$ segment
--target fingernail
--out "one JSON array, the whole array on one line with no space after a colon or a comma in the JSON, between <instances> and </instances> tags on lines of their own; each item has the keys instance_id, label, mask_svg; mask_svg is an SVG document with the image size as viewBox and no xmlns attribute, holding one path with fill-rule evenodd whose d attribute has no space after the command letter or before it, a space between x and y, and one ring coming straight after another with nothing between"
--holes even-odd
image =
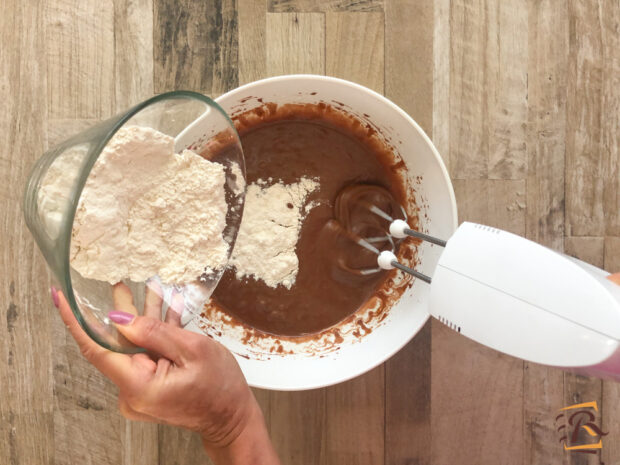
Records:
<instances>
[{"instance_id":1,"label":"fingernail","mask_svg":"<svg viewBox=\"0 0 620 465\"><path fill-rule=\"evenodd\" d=\"M53 302L56 308L59 308L59 298L57 289L53 286L51 286L50 290Z\"/></svg>"},{"instance_id":2,"label":"fingernail","mask_svg":"<svg viewBox=\"0 0 620 465\"><path fill-rule=\"evenodd\" d=\"M136 315L122 311L110 311L108 314L108 318L114 322L118 324L125 325L130 324Z\"/></svg>"}]
</instances>

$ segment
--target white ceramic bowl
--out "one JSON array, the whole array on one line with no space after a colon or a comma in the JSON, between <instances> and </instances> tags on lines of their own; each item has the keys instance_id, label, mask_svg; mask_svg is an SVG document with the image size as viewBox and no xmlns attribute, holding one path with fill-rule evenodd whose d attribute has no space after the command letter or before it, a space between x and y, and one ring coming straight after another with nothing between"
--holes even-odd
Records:
<instances>
[{"instance_id":1,"label":"white ceramic bowl","mask_svg":"<svg viewBox=\"0 0 620 465\"><path fill-rule=\"evenodd\" d=\"M278 104L336 102L363 119L367 119L383 133L389 135L392 143L403 159L416 190L415 196L417 205L421 206L420 225L422 230L440 238L449 238L457 227L457 212L454 194L449 176L440 156L429 138L415 121L396 105L376 92L354 83L339 79L315 75L290 75L265 79L239 87L215 99L227 113L232 114L261 105L257 99ZM332 385L360 375L385 361L403 347L423 327L429 316L427 305L430 287L425 283L417 279L391 309L384 322L361 340L342 343L338 351L314 356L280 356L261 358L236 356L249 384L255 387L278 390L302 390ZM419 263L417 270L432 276L441 252L441 248L424 243L418 250Z\"/></svg>"}]
</instances>

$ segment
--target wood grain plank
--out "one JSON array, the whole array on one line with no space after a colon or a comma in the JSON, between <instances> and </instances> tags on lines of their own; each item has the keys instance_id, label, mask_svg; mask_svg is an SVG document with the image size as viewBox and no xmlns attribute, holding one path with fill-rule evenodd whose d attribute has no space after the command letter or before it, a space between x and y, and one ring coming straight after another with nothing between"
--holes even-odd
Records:
<instances>
[{"instance_id":1,"label":"wood grain plank","mask_svg":"<svg viewBox=\"0 0 620 465\"><path fill-rule=\"evenodd\" d=\"M486 1L482 2L456 2L452 4L451 21L451 62L450 99L452 112L450 122L451 145L450 162L453 177L460 179L479 178L504 179L524 179L527 162L526 139L527 105L527 7L526 0L515 2Z\"/></svg>"},{"instance_id":2,"label":"wood grain plank","mask_svg":"<svg viewBox=\"0 0 620 465\"><path fill-rule=\"evenodd\" d=\"M3 247L0 256L0 273L4 278L0 291L0 295L4 303L0 311L0 345L2 356L0 360L0 371L3 375L0 384L0 396L4 401L0 402L0 414L4 415L10 412L17 414L33 412L48 413L52 411L52 358L51 354L52 338L50 329L52 318L56 316L48 293L50 281L41 253L34 246L32 238L23 223L22 215L18 203L2 199L0 206L0 233L3 238L9 238L10 247ZM24 176L2 180L8 183L23 185ZM27 153L28 147L24 144L18 146L24 149L16 152L20 155Z\"/></svg>"},{"instance_id":3,"label":"wood grain plank","mask_svg":"<svg viewBox=\"0 0 620 465\"><path fill-rule=\"evenodd\" d=\"M154 5L154 27L153 31L154 61L154 89L156 93L179 89L199 91L214 96L238 86L238 40L236 0L223 0L216 2L206 2L199 0L155 0Z\"/></svg>"},{"instance_id":4,"label":"wood grain plank","mask_svg":"<svg viewBox=\"0 0 620 465\"><path fill-rule=\"evenodd\" d=\"M604 259L604 266L607 271L612 272L620 272L620 237L614 237L610 236L605 238Z\"/></svg>"},{"instance_id":5,"label":"wood grain plank","mask_svg":"<svg viewBox=\"0 0 620 465\"><path fill-rule=\"evenodd\" d=\"M373 465L383 463L384 455L385 385L384 366L382 365L357 378L326 389L326 415L325 456L321 463L337 465Z\"/></svg>"},{"instance_id":6,"label":"wood grain plank","mask_svg":"<svg viewBox=\"0 0 620 465\"><path fill-rule=\"evenodd\" d=\"M171 426L159 425L159 463L167 465L179 465L212 464L205 452L200 438L198 434Z\"/></svg>"},{"instance_id":7,"label":"wood grain plank","mask_svg":"<svg viewBox=\"0 0 620 465\"><path fill-rule=\"evenodd\" d=\"M298 73L325 74L325 15L321 13L268 13L266 22L267 30L266 34L267 42L267 70L270 75L274 75Z\"/></svg>"},{"instance_id":8,"label":"wood grain plank","mask_svg":"<svg viewBox=\"0 0 620 465\"><path fill-rule=\"evenodd\" d=\"M620 95L620 34L617 27L620 22L620 8L617 1L607 0L600 3L601 13L601 21L599 25L601 30L602 60L602 97L601 142L604 159L604 169L605 177L603 210L605 215L606 223L605 234L609 236L620 236Z\"/></svg>"},{"instance_id":9,"label":"wood grain plank","mask_svg":"<svg viewBox=\"0 0 620 465\"><path fill-rule=\"evenodd\" d=\"M561 446L558 445L557 426L554 421L558 410L564 406L563 396L564 382L564 374L561 370L524 362L523 389L524 444L523 465L542 463L553 465L564 463Z\"/></svg>"},{"instance_id":10,"label":"wood grain plank","mask_svg":"<svg viewBox=\"0 0 620 465\"><path fill-rule=\"evenodd\" d=\"M326 13L326 60L325 71L327 75L348 79L382 93L384 89L384 18L383 13Z\"/></svg>"},{"instance_id":11,"label":"wood grain plank","mask_svg":"<svg viewBox=\"0 0 620 465\"><path fill-rule=\"evenodd\" d=\"M620 399L620 384L616 381L603 381L603 403L601 407L602 424L601 425L603 431L610 435L603 437L603 449L601 450L600 463L607 464L616 464L620 459L620 441L616 440L620 432L620 402L617 400ZM620 267L620 255L616 262Z\"/></svg>"},{"instance_id":12,"label":"wood grain plank","mask_svg":"<svg viewBox=\"0 0 620 465\"><path fill-rule=\"evenodd\" d=\"M114 6L112 2L103 2L95 0L60 0L47 3L45 14L46 25L44 47L46 51L48 74L47 82L48 104L48 111L50 118L105 118L113 115L115 90L114 83Z\"/></svg>"},{"instance_id":13,"label":"wood grain plank","mask_svg":"<svg viewBox=\"0 0 620 465\"><path fill-rule=\"evenodd\" d=\"M485 463L522 464L524 455L523 446L523 361L493 351L459 335L443 325L438 325L433 333L432 348L431 392L432 432L431 442L433 463L481 464ZM525 180L470 180L454 180L455 192L461 219L483 223L523 235L525 231Z\"/></svg>"},{"instance_id":14,"label":"wood grain plank","mask_svg":"<svg viewBox=\"0 0 620 465\"><path fill-rule=\"evenodd\" d=\"M52 340L50 325L54 310L49 295L49 277L41 255L24 223L21 208L22 190L34 161L43 153L45 142L44 136L47 124L47 94L45 56L44 52L45 38L43 34L33 34L32 31L44 31L43 2L11 2L4 5L0 19L0 92L4 109L0 118L0 130L4 136L0 152L0 235L2 242L0 249L0 300L0 396L0 417L5 420L9 415L13 418L11 426L3 429L0 439L0 456L11 455L10 444L32 458L43 450L52 455L49 421L53 406L52 397L51 346ZM22 449L33 442L27 436L35 437L40 435L41 447L29 454ZM36 422L27 427L25 415L31 415Z\"/></svg>"},{"instance_id":15,"label":"wood grain plank","mask_svg":"<svg viewBox=\"0 0 620 465\"><path fill-rule=\"evenodd\" d=\"M484 66L487 38L487 13L484 1L472 2L457 0L451 3L450 16L450 118L449 124L450 132L449 164L451 177L455 179L482 179L488 177L488 143L485 137L488 124L488 118L485 98L487 90L486 85L488 77Z\"/></svg>"},{"instance_id":16,"label":"wood grain plank","mask_svg":"<svg viewBox=\"0 0 620 465\"><path fill-rule=\"evenodd\" d=\"M526 146L526 132L528 116L528 33L528 15L527 0L507 2L489 2L488 35L486 65L489 76L486 91L488 96L489 138L488 170L490 179L525 179L528 157Z\"/></svg>"},{"instance_id":17,"label":"wood grain plank","mask_svg":"<svg viewBox=\"0 0 620 465\"><path fill-rule=\"evenodd\" d=\"M432 2L420 2L412 0L391 0L385 4L385 95L402 108L416 120L427 134L431 134L432 125L433 45L434 15Z\"/></svg>"},{"instance_id":18,"label":"wood grain plank","mask_svg":"<svg viewBox=\"0 0 620 465\"><path fill-rule=\"evenodd\" d=\"M450 26L450 0L436 0L434 4L433 63L433 104L432 127L432 141L439 152L448 170L450 169L449 162L450 134L450 39L451 35Z\"/></svg>"},{"instance_id":19,"label":"wood grain plank","mask_svg":"<svg viewBox=\"0 0 620 465\"><path fill-rule=\"evenodd\" d=\"M114 0L114 7L115 75L115 111L120 112L153 95L154 90L153 79L153 0Z\"/></svg>"},{"instance_id":20,"label":"wood grain plank","mask_svg":"<svg viewBox=\"0 0 620 465\"><path fill-rule=\"evenodd\" d=\"M563 247L564 215L564 179L565 157L566 101L568 54L568 8L559 8L556 2L549 0L540 2L532 2L528 4L529 13L528 104L528 130L527 217L526 234L528 238L560 251Z\"/></svg>"},{"instance_id":21,"label":"wood grain plank","mask_svg":"<svg viewBox=\"0 0 620 465\"><path fill-rule=\"evenodd\" d=\"M239 84L242 85L266 77L266 17L267 7L265 1L247 0L238 0L237 8L238 10L238 23L239 41L238 64Z\"/></svg>"},{"instance_id":22,"label":"wood grain plank","mask_svg":"<svg viewBox=\"0 0 620 465\"><path fill-rule=\"evenodd\" d=\"M31 412L16 414L10 413L2 416L0 423L0 437L2 441L0 445L0 463L8 465L34 464L39 465L56 465L53 452L54 448L53 439L53 414L49 412Z\"/></svg>"},{"instance_id":23,"label":"wood grain plank","mask_svg":"<svg viewBox=\"0 0 620 465\"><path fill-rule=\"evenodd\" d=\"M262 411L268 431L272 430L271 429L271 397L272 391L266 390L264 389L252 388L252 391Z\"/></svg>"},{"instance_id":24,"label":"wood grain plank","mask_svg":"<svg viewBox=\"0 0 620 465\"><path fill-rule=\"evenodd\" d=\"M605 175L604 170L605 149L601 139L602 122L607 116L603 111L603 102L606 98L604 84L606 79L603 63L605 56L609 53L604 42L600 25L607 21L606 14L599 1L569 1L570 29L567 108L566 147L566 225L567 235L576 236L603 236L605 232L605 221L603 201Z\"/></svg>"},{"instance_id":25,"label":"wood grain plank","mask_svg":"<svg viewBox=\"0 0 620 465\"><path fill-rule=\"evenodd\" d=\"M160 463L159 458L159 428L157 424L137 422L130 421L122 418L120 427L122 448L120 465L152 465Z\"/></svg>"},{"instance_id":26,"label":"wood grain plank","mask_svg":"<svg viewBox=\"0 0 620 465\"><path fill-rule=\"evenodd\" d=\"M77 464L102 465L115 465L121 463L121 445L122 438L120 432L120 415L115 415L110 411L110 415L101 415L102 411L94 410L90 408L76 408L62 411L56 408L53 415L54 421L54 434L55 458L54 465L72 465Z\"/></svg>"},{"instance_id":27,"label":"wood grain plank","mask_svg":"<svg viewBox=\"0 0 620 465\"><path fill-rule=\"evenodd\" d=\"M432 413L432 439L431 443L433 464L450 464L473 465L486 464L523 465L522 410L523 394L523 361L499 353L478 344L456 333L443 324L437 329L433 334L441 335L441 345L433 340L431 405Z\"/></svg>"},{"instance_id":28,"label":"wood grain plank","mask_svg":"<svg viewBox=\"0 0 620 465\"><path fill-rule=\"evenodd\" d=\"M277 394L272 391L261 389L256 388L252 388L252 391L260 407L263 414L266 426L270 436L271 436L271 405L272 397Z\"/></svg>"},{"instance_id":29,"label":"wood grain plank","mask_svg":"<svg viewBox=\"0 0 620 465\"><path fill-rule=\"evenodd\" d=\"M277 13L296 12L315 12L338 11L359 12L382 11L383 0L268 0L269 12Z\"/></svg>"},{"instance_id":30,"label":"wood grain plank","mask_svg":"<svg viewBox=\"0 0 620 465\"><path fill-rule=\"evenodd\" d=\"M326 440L326 389L316 389L311 391L291 392L272 392L270 419L272 441L282 463L289 465L302 465L323 463L327 460L325 448Z\"/></svg>"},{"instance_id":31,"label":"wood grain plank","mask_svg":"<svg viewBox=\"0 0 620 465\"><path fill-rule=\"evenodd\" d=\"M585 237L566 237L564 240L564 253L571 256L575 257L600 268L604 267L605 238L599 237Z\"/></svg>"},{"instance_id":32,"label":"wood grain plank","mask_svg":"<svg viewBox=\"0 0 620 465\"><path fill-rule=\"evenodd\" d=\"M412 463L423 465L432 464L431 435L432 408L431 397L431 338L435 338L435 332L430 330L432 322L428 322L408 344L385 364L386 378L385 457L385 465L396 465Z\"/></svg>"},{"instance_id":33,"label":"wood grain plank","mask_svg":"<svg viewBox=\"0 0 620 465\"><path fill-rule=\"evenodd\" d=\"M458 206L460 219L464 221L471 221L501 228L519 235L524 235L524 220L526 207L525 200L525 192L526 184L525 180L494 180L482 179L480 180L454 180L453 184Z\"/></svg>"}]
</instances>

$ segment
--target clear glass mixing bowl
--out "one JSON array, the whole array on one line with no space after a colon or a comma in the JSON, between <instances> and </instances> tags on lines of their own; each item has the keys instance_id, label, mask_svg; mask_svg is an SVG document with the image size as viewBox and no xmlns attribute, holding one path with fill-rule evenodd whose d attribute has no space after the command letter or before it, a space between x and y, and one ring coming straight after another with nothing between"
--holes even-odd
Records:
<instances>
[{"instance_id":1,"label":"clear glass mixing bowl","mask_svg":"<svg viewBox=\"0 0 620 465\"><path fill-rule=\"evenodd\" d=\"M143 351L121 336L107 316L108 312L115 309L113 299L113 286L106 282L85 278L71 267L69 255L74 218L82 191L92 168L103 149L117 131L125 125L134 125L151 128L175 138L175 152L179 153L186 148L224 165L226 173L225 191L228 208L224 238L229 245L228 254L232 251L241 220L245 190L238 186L245 186L245 164L240 140L232 122L219 105L206 96L189 91L176 91L156 96L69 139L46 152L35 165L25 188L23 207L26 222L81 326L100 345L118 352L133 353ZM182 324L187 324L196 315L217 284L224 270L222 269L205 279L181 286L163 286L163 312L169 306L174 290L182 294L184 306ZM41 187L48 175L58 176L62 169L63 185L52 195L41 195ZM132 291L136 308L142 311L147 283L124 281ZM235 174L243 176L244 180L236 179Z\"/></svg>"}]
</instances>

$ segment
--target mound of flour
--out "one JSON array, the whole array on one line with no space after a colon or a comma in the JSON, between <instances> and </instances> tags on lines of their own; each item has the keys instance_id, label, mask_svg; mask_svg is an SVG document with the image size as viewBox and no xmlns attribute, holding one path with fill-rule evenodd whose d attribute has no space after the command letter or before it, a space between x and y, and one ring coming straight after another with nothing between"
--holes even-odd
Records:
<instances>
[{"instance_id":1,"label":"mound of flour","mask_svg":"<svg viewBox=\"0 0 620 465\"><path fill-rule=\"evenodd\" d=\"M88 178L78 205L73 226L70 256L72 266L84 277L114 283L126 278L135 281L143 281L157 274L165 284L194 282L201 274L226 266L228 247L222 234L226 225L225 172L221 164L211 162L188 150L175 155L173 138L150 128L131 126L119 130L101 153ZM62 182L61 177L50 182Z\"/></svg>"},{"instance_id":2,"label":"mound of flour","mask_svg":"<svg viewBox=\"0 0 620 465\"><path fill-rule=\"evenodd\" d=\"M246 192L244 212L240 228L230 262L235 267L237 280L246 277L263 280L270 288L282 285L288 289L294 284L299 267L299 262L296 249L303 218L311 206L306 203L306 197L320 186L316 180L303 177L297 183L287 184L280 182L267 186L265 182L258 182L249 185Z\"/></svg>"}]
</instances>

